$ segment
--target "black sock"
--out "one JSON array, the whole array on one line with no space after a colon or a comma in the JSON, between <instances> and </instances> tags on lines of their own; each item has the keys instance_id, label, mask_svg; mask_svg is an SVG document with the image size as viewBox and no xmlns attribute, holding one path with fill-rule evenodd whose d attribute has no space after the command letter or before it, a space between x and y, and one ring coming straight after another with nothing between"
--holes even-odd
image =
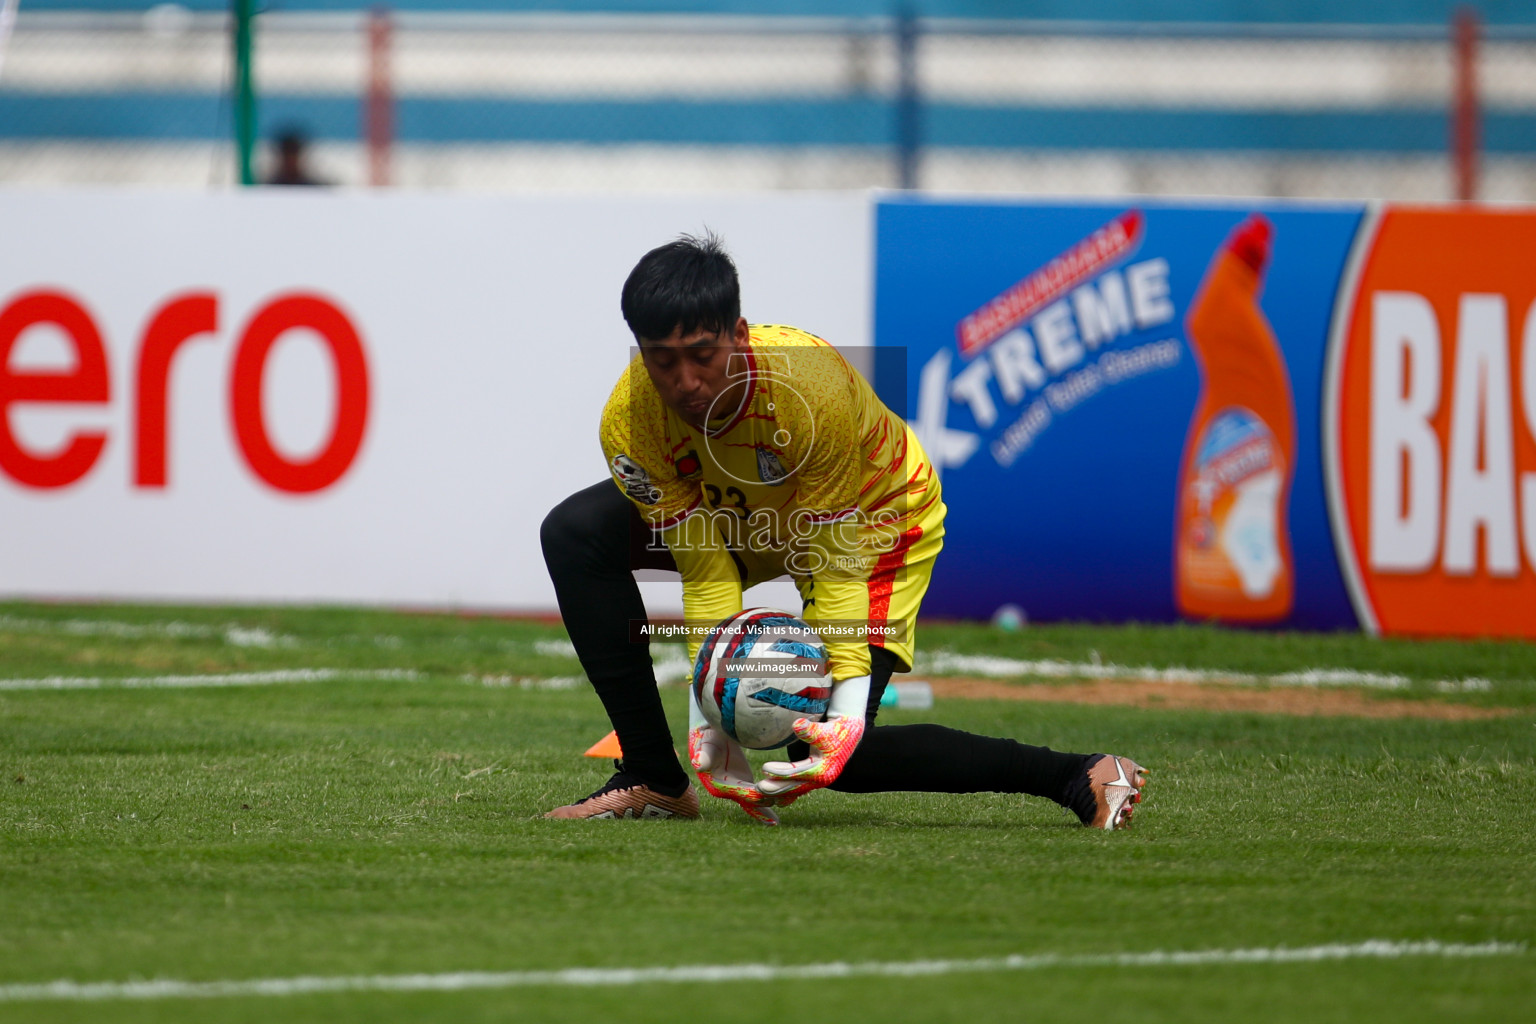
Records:
<instances>
[{"instance_id":1,"label":"black sock","mask_svg":"<svg viewBox=\"0 0 1536 1024\"><path fill-rule=\"evenodd\" d=\"M541 528L541 543L566 628L580 660L619 738L625 772L666 795L679 796L688 785L688 777L678 760L655 679L648 643L632 636L630 623L646 621L647 615L632 568L671 566L670 554L646 549L644 526L625 496L608 480L572 495L548 514Z\"/></svg>"},{"instance_id":2,"label":"black sock","mask_svg":"<svg viewBox=\"0 0 1536 1024\"><path fill-rule=\"evenodd\" d=\"M832 789L852 793L903 791L954 793L991 792L1022 793L1046 798L1063 805L1067 783L1085 768L1086 755L1059 752L1006 739L982 736L931 724L884 726L869 729Z\"/></svg>"},{"instance_id":3,"label":"black sock","mask_svg":"<svg viewBox=\"0 0 1536 1024\"><path fill-rule=\"evenodd\" d=\"M988 737L936 725L876 726L880 698L901 661L887 649L871 646L871 683L864 739L831 789L851 793L906 791L950 793L996 792L1019 793L1043 797L1064 805L1067 784L1085 769L1086 755L1064 753L1003 738ZM787 747L787 759L793 761L809 757L809 747L797 741Z\"/></svg>"}]
</instances>

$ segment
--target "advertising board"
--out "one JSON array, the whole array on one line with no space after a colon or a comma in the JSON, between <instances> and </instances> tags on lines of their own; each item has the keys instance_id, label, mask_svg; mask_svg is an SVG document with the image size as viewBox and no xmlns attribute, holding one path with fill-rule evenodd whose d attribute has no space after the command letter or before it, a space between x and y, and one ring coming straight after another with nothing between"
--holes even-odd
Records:
<instances>
[{"instance_id":1,"label":"advertising board","mask_svg":"<svg viewBox=\"0 0 1536 1024\"><path fill-rule=\"evenodd\" d=\"M1011 604L1031 618L1166 621L1186 617L1324 628L1350 627L1356 622L1332 545L1319 444L1321 385L1333 303L1362 209L1263 204L949 202L887 199L877 209L876 334L882 344L907 350L907 412L942 474L949 515L946 550L925 606L930 614L984 618Z\"/></svg>"},{"instance_id":2,"label":"advertising board","mask_svg":"<svg viewBox=\"0 0 1536 1024\"><path fill-rule=\"evenodd\" d=\"M1367 627L1384 633L1536 637L1536 281L1530 255L1536 248L1536 214L1529 210L1388 207L1374 212L1360 232L1338 305L1325 399L1327 459L1338 547L1360 618Z\"/></svg>"},{"instance_id":3,"label":"advertising board","mask_svg":"<svg viewBox=\"0 0 1536 1024\"><path fill-rule=\"evenodd\" d=\"M1528 268L1536 243L1536 213L1524 209L1196 202L990 202L888 199L877 208L876 334L882 345L905 349L907 411L942 475L949 512L946 552L925 606L929 614L984 618L1011 604L1033 619L1169 621L1180 618L1307 628L1364 628L1389 634L1533 637L1536 629L1536 286Z\"/></svg>"},{"instance_id":4,"label":"advertising board","mask_svg":"<svg viewBox=\"0 0 1536 1024\"><path fill-rule=\"evenodd\" d=\"M884 354L874 376L888 401L907 415L941 473L949 510L946 541L924 613L983 619L1012 604L1034 620L1215 620L1263 626L1366 629L1415 635L1536 636L1536 281L1528 272L1536 219L1531 209L1246 202L953 200L902 196L484 197L345 193L168 194L80 191L0 192L10 242L0 259L0 590L17 597L223 601L311 601L544 611L555 607L536 541L539 521L564 495L603 478L596 416L632 344L617 311L619 286L640 253L683 232L719 231L740 263L748 319L795 324L850 349L876 342ZM671 583L646 587L656 611L681 607Z\"/></svg>"},{"instance_id":5,"label":"advertising board","mask_svg":"<svg viewBox=\"0 0 1536 1024\"><path fill-rule=\"evenodd\" d=\"M596 431L602 405L634 344L619 313L619 287L640 254L685 232L718 231L741 265L746 316L797 323L846 345L868 346L869 206L865 196L748 196L705 199L560 196L486 197L265 191L239 195L66 191L0 192L7 244L0 253L0 510L7 536L0 548L0 591L13 596L219 601L310 601L548 611L556 605L536 539L544 513L567 495L606 476Z\"/></svg>"}]
</instances>

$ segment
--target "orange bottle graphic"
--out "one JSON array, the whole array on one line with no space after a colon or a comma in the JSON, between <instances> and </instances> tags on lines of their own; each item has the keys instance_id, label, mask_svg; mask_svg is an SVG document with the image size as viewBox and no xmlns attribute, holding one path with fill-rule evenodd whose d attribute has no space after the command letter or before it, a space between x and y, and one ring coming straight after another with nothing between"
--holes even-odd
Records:
<instances>
[{"instance_id":1,"label":"orange bottle graphic","mask_svg":"<svg viewBox=\"0 0 1536 1024\"><path fill-rule=\"evenodd\" d=\"M1257 299L1270 254L1272 226L1256 212L1235 230L1213 258L1186 320L1187 335L1202 376L1201 391L1186 440L1180 475L1175 550L1175 596L1178 609L1186 616L1244 622L1275 621L1291 612L1294 589L1294 570L1287 515L1296 451L1292 394L1283 354Z\"/></svg>"}]
</instances>

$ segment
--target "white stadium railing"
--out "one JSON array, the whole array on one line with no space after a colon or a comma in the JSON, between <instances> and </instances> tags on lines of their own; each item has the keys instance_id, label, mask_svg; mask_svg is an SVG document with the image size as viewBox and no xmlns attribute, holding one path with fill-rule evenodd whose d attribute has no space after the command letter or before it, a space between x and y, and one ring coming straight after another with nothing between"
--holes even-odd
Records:
<instances>
[{"instance_id":1,"label":"white stadium railing","mask_svg":"<svg viewBox=\"0 0 1536 1024\"><path fill-rule=\"evenodd\" d=\"M1448 26L1123 25L923 19L912 52L917 118L915 182L928 189L1088 194L1226 194L1430 200L1450 198L1449 123L1456 73ZM893 187L901 184L901 51L893 18L406 12L392 14L386 80L395 111L389 180L407 186L501 190L537 189L708 190ZM24 2L0 72L0 183L136 183L191 187L232 183L229 16L161 5L142 12L29 11ZM370 182L363 101L370 75L369 14L287 12L258 16L255 74L265 135L290 125L311 134L318 175L339 185ZM1536 36L1494 25L1477 48L1476 83L1484 123L1481 198L1536 200Z\"/></svg>"}]
</instances>

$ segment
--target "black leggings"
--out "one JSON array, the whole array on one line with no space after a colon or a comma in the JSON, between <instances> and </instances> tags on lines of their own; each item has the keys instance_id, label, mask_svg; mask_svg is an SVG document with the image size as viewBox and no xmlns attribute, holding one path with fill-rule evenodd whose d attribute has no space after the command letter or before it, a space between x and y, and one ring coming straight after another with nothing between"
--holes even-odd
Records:
<instances>
[{"instance_id":1,"label":"black leggings","mask_svg":"<svg viewBox=\"0 0 1536 1024\"><path fill-rule=\"evenodd\" d=\"M678 759L657 688L648 644L630 626L646 621L646 612L633 569L677 569L669 551L651 543L651 530L628 499L607 479L569 497L549 513L541 526L541 544L567 630L585 672L603 704L622 747L624 771L665 793L681 792L689 779ZM871 647L872 669L867 733L832 789L848 792L917 791L959 793L991 791L1026 793L1062 802L1067 783L1084 770L1085 755L1061 753L1003 738L984 737L936 725L874 726L879 700L899 660L883 648ZM791 760L806 756L807 747L796 742L787 751Z\"/></svg>"}]
</instances>

